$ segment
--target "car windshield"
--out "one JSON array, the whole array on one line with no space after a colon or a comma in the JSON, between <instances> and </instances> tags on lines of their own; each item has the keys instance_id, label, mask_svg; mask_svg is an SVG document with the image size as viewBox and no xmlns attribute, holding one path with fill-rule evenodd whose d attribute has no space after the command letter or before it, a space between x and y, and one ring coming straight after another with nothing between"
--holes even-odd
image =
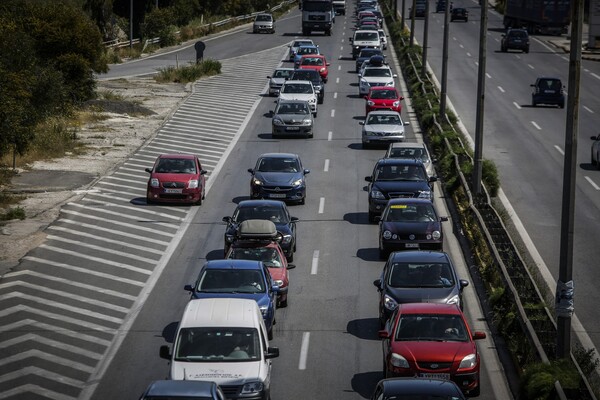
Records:
<instances>
[{"instance_id":1,"label":"car windshield","mask_svg":"<svg viewBox=\"0 0 600 400\"><path fill-rule=\"evenodd\" d=\"M247 294L266 293L265 281L260 270L250 269L206 269L202 274L198 282L196 290L203 293L236 293Z\"/></svg>"},{"instance_id":2,"label":"car windshield","mask_svg":"<svg viewBox=\"0 0 600 400\"><path fill-rule=\"evenodd\" d=\"M562 85L560 80L552 79L542 79L538 81L538 87L542 90L548 90L557 91L561 89Z\"/></svg>"},{"instance_id":3,"label":"car windshield","mask_svg":"<svg viewBox=\"0 0 600 400\"><path fill-rule=\"evenodd\" d=\"M390 77L392 76L391 71L387 68L366 68L363 73L363 77Z\"/></svg>"},{"instance_id":4,"label":"car windshield","mask_svg":"<svg viewBox=\"0 0 600 400\"><path fill-rule=\"evenodd\" d=\"M312 41L302 40L298 40L300 41L295 41L292 46L293 47L297 47L304 46L313 45Z\"/></svg>"},{"instance_id":5,"label":"car windshield","mask_svg":"<svg viewBox=\"0 0 600 400\"><path fill-rule=\"evenodd\" d=\"M299 162L294 158L271 157L263 157L258 164L257 171L264 172L278 172L295 173L300 172Z\"/></svg>"},{"instance_id":6,"label":"car windshield","mask_svg":"<svg viewBox=\"0 0 600 400\"><path fill-rule=\"evenodd\" d=\"M355 34L355 36L354 40L357 41L375 41L379 40L378 33L379 32L359 32Z\"/></svg>"},{"instance_id":7,"label":"car windshield","mask_svg":"<svg viewBox=\"0 0 600 400\"><path fill-rule=\"evenodd\" d=\"M318 57L304 57L301 61L301 65L305 66L309 65L308 66L312 65L313 66L323 66L324 64L323 59Z\"/></svg>"},{"instance_id":8,"label":"car windshield","mask_svg":"<svg viewBox=\"0 0 600 400\"><path fill-rule=\"evenodd\" d=\"M527 34L526 32L522 31L510 31L509 33L509 37L514 38L526 38Z\"/></svg>"},{"instance_id":9,"label":"car windshield","mask_svg":"<svg viewBox=\"0 0 600 400\"><path fill-rule=\"evenodd\" d=\"M392 148L388 156L390 158L420 159L424 162L428 162L429 158L423 147L414 147L412 148Z\"/></svg>"},{"instance_id":10,"label":"car windshield","mask_svg":"<svg viewBox=\"0 0 600 400\"><path fill-rule=\"evenodd\" d=\"M374 55L381 55L381 51L376 49L365 49L363 50L362 50L359 56L360 58L364 58L365 57L369 58Z\"/></svg>"},{"instance_id":11,"label":"car windshield","mask_svg":"<svg viewBox=\"0 0 600 400\"><path fill-rule=\"evenodd\" d=\"M436 214L432 204L392 204L387 208L382 217L382 221L387 222L432 222L437 220Z\"/></svg>"},{"instance_id":12,"label":"car windshield","mask_svg":"<svg viewBox=\"0 0 600 400\"><path fill-rule=\"evenodd\" d=\"M250 206L238 207L234 213L233 218L233 222L240 223L249 219L258 219L269 220L276 224L281 223L288 223L289 219L283 208L278 206L267 205L265 206Z\"/></svg>"},{"instance_id":13,"label":"car windshield","mask_svg":"<svg viewBox=\"0 0 600 400\"><path fill-rule=\"evenodd\" d=\"M237 259L261 261L269 268L283 268L283 263L279 253L275 248L269 247L261 247L243 248L234 247L228 257L232 259Z\"/></svg>"},{"instance_id":14,"label":"car windshield","mask_svg":"<svg viewBox=\"0 0 600 400\"><path fill-rule=\"evenodd\" d=\"M370 95L371 100L372 99L397 99L398 95L396 91L394 90L373 90Z\"/></svg>"},{"instance_id":15,"label":"car windshield","mask_svg":"<svg viewBox=\"0 0 600 400\"><path fill-rule=\"evenodd\" d=\"M367 120L367 125L380 125L378 124L387 125L397 125L401 124L400 116L396 115L370 115Z\"/></svg>"},{"instance_id":16,"label":"car windshield","mask_svg":"<svg viewBox=\"0 0 600 400\"><path fill-rule=\"evenodd\" d=\"M279 104L274 114L288 114L309 115L310 111L307 103L299 102L293 103L283 103Z\"/></svg>"},{"instance_id":17,"label":"car windshield","mask_svg":"<svg viewBox=\"0 0 600 400\"><path fill-rule=\"evenodd\" d=\"M289 78L293 72L292 70L283 70L279 69L281 70L275 70L275 71L272 77L275 78Z\"/></svg>"},{"instance_id":18,"label":"car windshield","mask_svg":"<svg viewBox=\"0 0 600 400\"><path fill-rule=\"evenodd\" d=\"M256 21L272 21L272 16L268 15L259 15L256 17Z\"/></svg>"},{"instance_id":19,"label":"car windshield","mask_svg":"<svg viewBox=\"0 0 600 400\"><path fill-rule=\"evenodd\" d=\"M451 270L451 266L447 263L442 263L396 262L391 265L389 274L385 283L390 287L397 288L438 288L451 287L455 285L454 279Z\"/></svg>"},{"instance_id":20,"label":"car windshield","mask_svg":"<svg viewBox=\"0 0 600 400\"><path fill-rule=\"evenodd\" d=\"M190 328L181 328L178 334L174 356L174 361L213 362L233 362L256 361L261 359L261 352L260 341L258 331L254 328L188 327Z\"/></svg>"},{"instance_id":21,"label":"car windshield","mask_svg":"<svg viewBox=\"0 0 600 400\"><path fill-rule=\"evenodd\" d=\"M312 81L321 80L320 76L317 71L313 70L303 70L301 71L297 71L292 75L291 80L308 80Z\"/></svg>"},{"instance_id":22,"label":"car windshield","mask_svg":"<svg viewBox=\"0 0 600 400\"><path fill-rule=\"evenodd\" d=\"M429 314L401 314L393 340L400 341L451 341L466 342L470 340L467 334L467 329L463 320L459 315Z\"/></svg>"},{"instance_id":23,"label":"car windshield","mask_svg":"<svg viewBox=\"0 0 600 400\"><path fill-rule=\"evenodd\" d=\"M379 166L376 171L375 181L422 181L427 180L424 169L416 165L384 165Z\"/></svg>"},{"instance_id":24,"label":"car windshield","mask_svg":"<svg viewBox=\"0 0 600 400\"><path fill-rule=\"evenodd\" d=\"M287 84L284 84L282 91L282 93L299 94L312 94L313 92L311 85L305 84L298 84L291 83Z\"/></svg>"},{"instance_id":25,"label":"car windshield","mask_svg":"<svg viewBox=\"0 0 600 400\"><path fill-rule=\"evenodd\" d=\"M300 47L297 52L298 55L313 54L318 54L318 49L315 47Z\"/></svg>"},{"instance_id":26,"label":"car windshield","mask_svg":"<svg viewBox=\"0 0 600 400\"><path fill-rule=\"evenodd\" d=\"M197 173L196 165L193 159L169 158L161 158L156 166L155 171L157 173L172 173L189 174L193 174Z\"/></svg>"}]
</instances>

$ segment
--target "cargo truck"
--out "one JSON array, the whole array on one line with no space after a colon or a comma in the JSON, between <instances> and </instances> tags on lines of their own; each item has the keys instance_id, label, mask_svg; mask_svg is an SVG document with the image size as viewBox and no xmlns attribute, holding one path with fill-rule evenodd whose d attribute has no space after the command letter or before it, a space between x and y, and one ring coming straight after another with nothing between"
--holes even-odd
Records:
<instances>
[{"instance_id":1,"label":"cargo truck","mask_svg":"<svg viewBox=\"0 0 600 400\"><path fill-rule=\"evenodd\" d=\"M332 29L335 16L332 0L302 0L302 30L304 37L310 34L314 31L323 31L325 34L330 36Z\"/></svg>"},{"instance_id":2,"label":"cargo truck","mask_svg":"<svg viewBox=\"0 0 600 400\"><path fill-rule=\"evenodd\" d=\"M333 7L336 14L345 15L346 11L346 0L333 0Z\"/></svg>"},{"instance_id":3,"label":"cargo truck","mask_svg":"<svg viewBox=\"0 0 600 400\"><path fill-rule=\"evenodd\" d=\"M507 0L503 22L506 29L513 28L522 28L527 29L530 34L538 33L545 34L558 34L567 33L570 22L570 0Z\"/></svg>"}]
</instances>

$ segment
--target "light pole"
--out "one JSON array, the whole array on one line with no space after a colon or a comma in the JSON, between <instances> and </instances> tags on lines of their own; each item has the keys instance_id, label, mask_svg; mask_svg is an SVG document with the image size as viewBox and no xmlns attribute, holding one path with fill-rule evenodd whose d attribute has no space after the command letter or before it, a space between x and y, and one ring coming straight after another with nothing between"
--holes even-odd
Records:
<instances>
[{"instance_id":1,"label":"light pole","mask_svg":"<svg viewBox=\"0 0 600 400\"><path fill-rule=\"evenodd\" d=\"M425 21L424 25L423 44L422 66L421 75L422 78L425 78L427 74L427 59L428 37L429 14L429 1L427 0L425 3Z\"/></svg>"},{"instance_id":2,"label":"light pole","mask_svg":"<svg viewBox=\"0 0 600 400\"><path fill-rule=\"evenodd\" d=\"M130 27L129 32L130 43L129 46L131 50L133 46L132 39L133 41L133 0L130 0L130 16L129 23Z\"/></svg>"},{"instance_id":3,"label":"light pole","mask_svg":"<svg viewBox=\"0 0 600 400\"><path fill-rule=\"evenodd\" d=\"M481 7L481 13L479 45L478 87L477 90L477 103L474 150L474 166L472 178L472 183L473 191L476 195L481 193L482 167L482 158L484 115L485 85L486 60L487 42L487 15L488 5L487 0L482 0Z\"/></svg>"},{"instance_id":4,"label":"light pole","mask_svg":"<svg viewBox=\"0 0 600 400\"><path fill-rule=\"evenodd\" d=\"M402 0L402 4L401 21L401 30L404 31L405 19L405 0Z\"/></svg>"},{"instance_id":5,"label":"light pole","mask_svg":"<svg viewBox=\"0 0 600 400\"><path fill-rule=\"evenodd\" d=\"M449 23L449 14L450 0L445 0L444 32L443 37L443 45L442 68L442 79L441 83L440 104L439 116L440 120L445 120L446 106L447 80L448 49Z\"/></svg>"},{"instance_id":6,"label":"light pole","mask_svg":"<svg viewBox=\"0 0 600 400\"><path fill-rule=\"evenodd\" d=\"M409 46L412 48L414 44L414 31L415 27L416 7L416 0L412 0L412 6L410 14L411 20L410 31L410 35Z\"/></svg>"}]
</instances>

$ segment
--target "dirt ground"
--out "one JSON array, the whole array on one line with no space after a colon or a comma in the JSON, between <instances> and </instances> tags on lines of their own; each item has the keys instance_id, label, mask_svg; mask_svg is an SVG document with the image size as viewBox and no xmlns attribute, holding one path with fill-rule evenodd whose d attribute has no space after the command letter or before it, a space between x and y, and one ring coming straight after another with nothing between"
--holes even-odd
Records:
<instances>
[{"instance_id":1,"label":"dirt ground","mask_svg":"<svg viewBox=\"0 0 600 400\"><path fill-rule=\"evenodd\" d=\"M112 101L95 104L96 108L101 107L104 111L99 112L103 117L82 127L77 136L86 149L85 154L76 156L69 154L59 159L35 162L29 169L19 171L8 190L25 195L26 199L18 205L24 209L27 217L25 220L12 220L0 225L0 277L14 267L27 252L45 241L44 229L58 217L60 208L64 204L75 200L100 177L109 174L135 151L153 137L160 127L190 93L191 85L173 84L159 84L149 78L139 79L102 81L98 82L98 90L111 92L122 97L123 101Z\"/></svg>"}]
</instances>

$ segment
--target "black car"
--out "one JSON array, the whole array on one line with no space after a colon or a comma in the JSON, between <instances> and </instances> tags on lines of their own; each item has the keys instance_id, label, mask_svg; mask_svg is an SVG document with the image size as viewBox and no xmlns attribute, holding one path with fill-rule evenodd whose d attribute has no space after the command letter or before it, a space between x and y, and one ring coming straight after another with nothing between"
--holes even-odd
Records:
<instances>
[{"instance_id":1,"label":"black car","mask_svg":"<svg viewBox=\"0 0 600 400\"><path fill-rule=\"evenodd\" d=\"M180 380L160 380L151 382L139 400L173 399L179 398L184 399L225 400L225 397L219 385L214 382L206 381Z\"/></svg>"},{"instance_id":2,"label":"black car","mask_svg":"<svg viewBox=\"0 0 600 400\"><path fill-rule=\"evenodd\" d=\"M447 304L456 304L462 307L462 292L464 287L468 286L468 281L458 278L455 268L448 254L444 252L411 250L411 251L392 252L383 268L380 278L373 282L379 293L379 318L380 326L383 326L399 304L429 302Z\"/></svg>"},{"instance_id":3,"label":"black car","mask_svg":"<svg viewBox=\"0 0 600 400\"><path fill-rule=\"evenodd\" d=\"M375 217L381 214L385 208L389 200L393 198L423 198L431 201L433 197L433 190L430 183L437 181L437 177L429 177L422 161L417 159L388 158L377 161L371 176L364 177L369 184L368 188L369 216L369 222L375 222Z\"/></svg>"},{"instance_id":4,"label":"black car","mask_svg":"<svg viewBox=\"0 0 600 400\"><path fill-rule=\"evenodd\" d=\"M366 47L361 50L356 60L356 72L359 72L360 68L362 65L364 61L368 60L373 56L377 55L381 56L385 58L381 49L377 48L370 47Z\"/></svg>"},{"instance_id":5,"label":"black car","mask_svg":"<svg viewBox=\"0 0 600 400\"><path fill-rule=\"evenodd\" d=\"M319 91L317 98L317 103L322 104L324 100L325 89L325 85L320 74L317 70L313 69L295 69L288 80L306 80L311 81L315 90Z\"/></svg>"},{"instance_id":6,"label":"black car","mask_svg":"<svg viewBox=\"0 0 600 400\"><path fill-rule=\"evenodd\" d=\"M426 3L424 2L417 1L415 8L414 13L413 13L411 8L409 11L410 18L417 17L425 17L426 9Z\"/></svg>"},{"instance_id":7,"label":"black car","mask_svg":"<svg viewBox=\"0 0 600 400\"><path fill-rule=\"evenodd\" d=\"M530 45L529 40L529 35L526 29L509 29L506 34L502 34L501 45L501 51L506 52L509 50L520 50L525 53L529 53L529 49Z\"/></svg>"},{"instance_id":8,"label":"black car","mask_svg":"<svg viewBox=\"0 0 600 400\"><path fill-rule=\"evenodd\" d=\"M436 3L436 13L445 12L446 4L445 0L438 0ZM452 3L450 3L450 10L452 10Z\"/></svg>"},{"instance_id":9,"label":"black car","mask_svg":"<svg viewBox=\"0 0 600 400\"><path fill-rule=\"evenodd\" d=\"M439 217L432 202L426 199L402 198L390 199L379 220L379 249L382 258L386 259L391 251L400 250L443 250L443 236L442 221L448 221L448 217Z\"/></svg>"},{"instance_id":10,"label":"black car","mask_svg":"<svg viewBox=\"0 0 600 400\"><path fill-rule=\"evenodd\" d=\"M541 77L536 79L536 83L529 85L534 88L532 95L532 106L534 107L539 104L556 105L561 108L564 108L565 104L564 86L559 78L547 77Z\"/></svg>"},{"instance_id":11,"label":"black car","mask_svg":"<svg viewBox=\"0 0 600 400\"><path fill-rule=\"evenodd\" d=\"M252 176L250 182L250 199L256 199L263 198L297 202L304 205L306 197L306 186L305 175L311 171L303 168L300 158L297 154L287 153L266 153L259 156L254 168L247 169Z\"/></svg>"},{"instance_id":12,"label":"black car","mask_svg":"<svg viewBox=\"0 0 600 400\"><path fill-rule=\"evenodd\" d=\"M461 20L467 22L468 22L468 10L464 8L453 8L451 14L450 19L452 23L452 21Z\"/></svg>"},{"instance_id":13,"label":"black car","mask_svg":"<svg viewBox=\"0 0 600 400\"><path fill-rule=\"evenodd\" d=\"M442 379L414 377L398 377L384 379L379 381L371 397L371 400L385 400L422 399L442 399L467 400L459 387L453 381Z\"/></svg>"},{"instance_id":14,"label":"black car","mask_svg":"<svg viewBox=\"0 0 600 400\"><path fill-rule=\"evenodd\" d=\"M237 231L241 222L251 219L261 219L273 221L278 231L282 236L280 245L288 261L292 263L294 254L296 250L296 222L299 218L290 216L289 212L285 203L281 201L273 200L245 200L240 202L231 217L227 216L222 219L227 225L224 237L224 255L228 253L231 243L235 240Z\"/></svg>"}]
</instances>

